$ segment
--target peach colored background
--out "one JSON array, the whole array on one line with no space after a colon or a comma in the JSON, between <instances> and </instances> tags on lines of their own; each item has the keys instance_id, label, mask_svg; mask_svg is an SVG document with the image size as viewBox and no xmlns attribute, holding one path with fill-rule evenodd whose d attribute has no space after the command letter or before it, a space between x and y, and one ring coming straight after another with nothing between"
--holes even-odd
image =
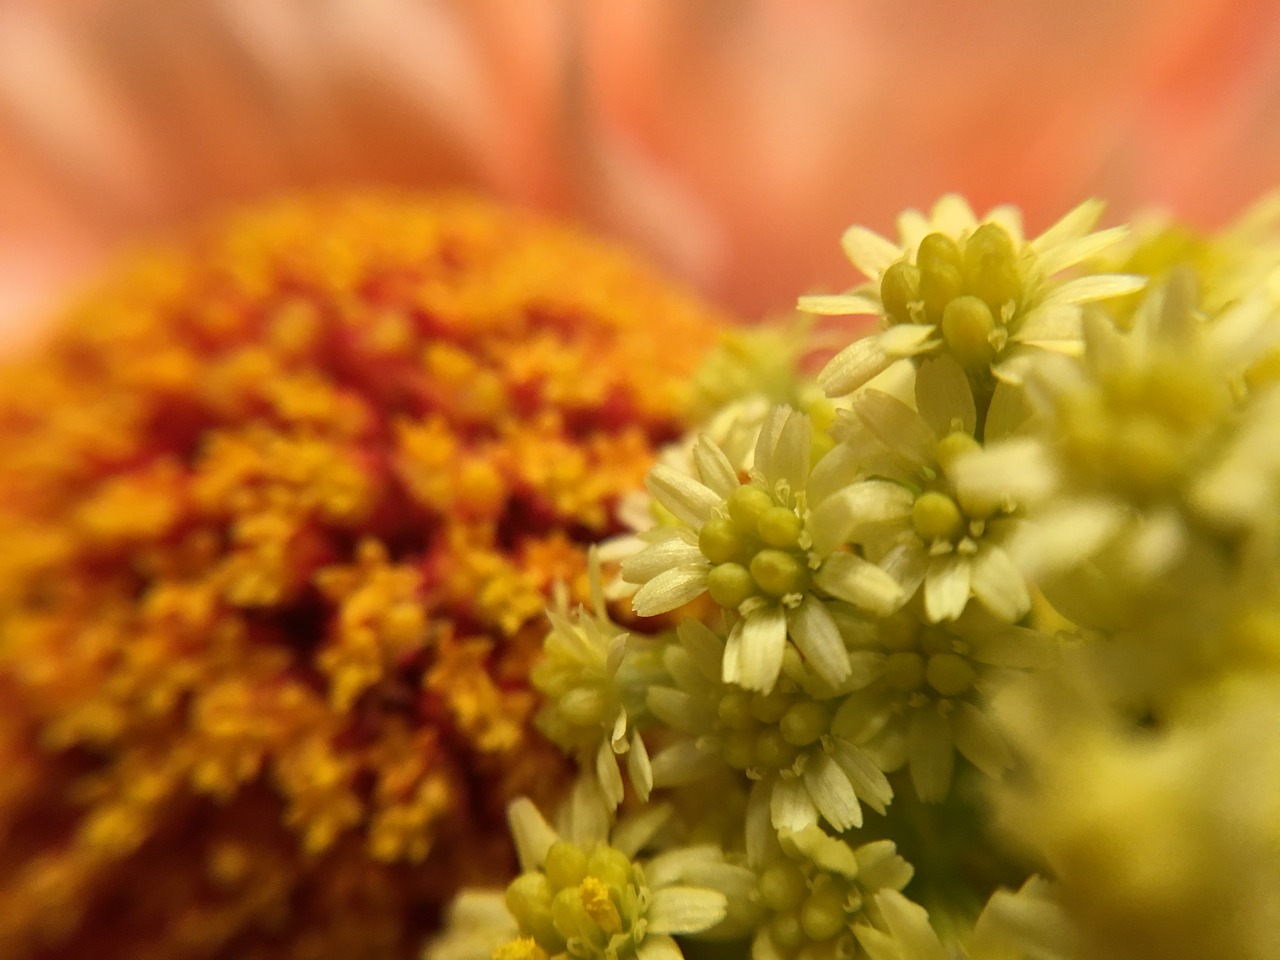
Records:
<instances>
[{"instance_id":1,"label":"peach colored background","mask_svg":"<svg viewBox=\"0 0 1280 960\"><path fill-rule=\"evenodd\" d=\"M1024 206L1032 229L1087 194L1109 197L1115 216L1158 203L1202 225L1216 225L1280 180L1280 2L1257 0L598 0L0 0L0 335L30 331L40 310L120 244L156 233L223 205L292 187L352 183L471 186L540 209L567 214L635 244L713 297L751 317L786 308L801 291L842 285L852 277L839 255L838 232L854 220L889 230L894 211L958 188L980 207L1009 199Z\"/></svg>"}]
</instances>

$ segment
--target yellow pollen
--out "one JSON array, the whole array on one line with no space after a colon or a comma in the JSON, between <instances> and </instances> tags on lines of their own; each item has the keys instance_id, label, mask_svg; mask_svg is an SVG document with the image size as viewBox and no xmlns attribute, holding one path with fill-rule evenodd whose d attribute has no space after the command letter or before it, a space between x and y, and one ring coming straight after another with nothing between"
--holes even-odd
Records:
<instances>
[{"instance_id":1,"label":"yellow pollen","mask_svg":"<svg viewBox=\"0 0 1280 960\"><path fill-rule=\"evenodd\" d=\"M588 875L579 885L578 892L587 915L609 935L621 931L622 924L619 912L609 895L609 889L597 878Z\"/></svg>"}]
</instances>

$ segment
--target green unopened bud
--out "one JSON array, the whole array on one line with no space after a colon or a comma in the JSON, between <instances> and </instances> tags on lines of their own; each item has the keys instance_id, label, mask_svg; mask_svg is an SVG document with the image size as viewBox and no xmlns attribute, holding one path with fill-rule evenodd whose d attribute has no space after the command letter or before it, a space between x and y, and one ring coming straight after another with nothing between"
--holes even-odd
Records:
<instances>
[{"instance_id":1,"label":"green unopened bud","mask_svg":"<svg viewBox=\"0 0 1280 960\"><path fill-rule=\"evenodd\" d=\"M544 871L553 890L560 891L568 887L576 888L587 874L587 857L584 851L575 844L563 840L551 845L547 853L544 864Z\"/></svg>"},{"instance_id":2,"label":"green unopened bud","mask_svg":"<svg viewBox=\"0 0 1280 960\"><path fill-rule=\"evenodd\" d=\"M758 765L773 769L779 769L790 766L795 760L798 755L797 748L785 740L777 728L770 728L763 731L757 736L754 749Z\"/></svg>"},{"instance_id":3,"label":"green unopened bud","mask_svg":"<svg viewBox=\"0 0 1280 960\"><path fill-rule=\"evenodd\" d=\"M619 850L604 844L598 844L588 856L587 870L588 876L597 878L607 886L616 889L624 889L633 880L633 871L630 859Z\"/></svg>"},{"instance_id":4,"label":"green unopened bud","mask_svg":"<svg viewBox=\"0 0 1280 960\"><path fill-rule=\"evenodd\" d=\"M806 944L807 938L797 913L790 911L776 915L770 924L770 933L773 940L782 949L792 951L799 949Z\"/></svg>"},{"instance_id":5,"label":"green unopened bud","mask_svg":"<svg viewBox=\"0 0 1280 960\"><path fill-rule=\"evenodd\" d=\"M795 701L793 696L783 692L780 688L776 688L768 693L755 693L751 699L751 710L754 717L762 723L773 724L778 722Z\"/></svg>"},{"instance_id":6,"label":"green unopened bud","mask_svg":"<svg viewBox=\"0 0 1280 960\"><path fill-rule=\"evenodd\" d=\"M550 953L556 953L563 948L563 939L554 926L550 912L553 893L545 874L532 872L519 876L508 886L504 898L505 904L521 930L534 938L536 942Z\"/></svg>"},{"instance_id":7,"label":"green unopened bud","mask_svg":"<svg viewBox=\"0 0 1280 960\"><path fill-rule=\"evenodd\" d=\"M744 601L756 593L756 584L747 568L737 563L722 563L712 569L708 576L708 592L714 602L727 609L736 609Z\"/></svg>"},{"instance_id":8,"label":"green unopened bud","mask_svg":"<svg viewBox=\"0 0 1280 960\"><path fill-rule=\"evenodd\" d=\"M813 700L802 700L792 705L779 721L779 728L786 741L797 746L806 746L817 741L828 729L830 718L827 708Z\"/></svg>"},{"instance_id":9,"label":"green unopened bud","mask_svg":"<svg viewBox=\"0 0 1280 960\"><path fill-rule=\"evenodd\" d=\"M801 908L800 915L801 924L807 937L812 940L821 942L833 938L844 929L846 922L845 899L843 891L832 885L826 889L817 891L810 895Z\"/></svg>"},{"instance_id":10,"label":"green unopened bud","mask_svg":"<svg viewBox=\"0 0 1280 960\"><path fill-rule=\"evenodd\" d=\"M912 513L912 524L917 534L925 541L951 540L961 533L964 527L964 518L958 506L952 498L940 492L928 491L919 496L914 503Z\"/></svg>"},{"instance_id":11,"label":"green unopened bud","mask_svg":"<svg viewBox=\"0 0 1280 960\"><path fill-rule=\"evenodd\" d=\"M757 522L756 530L760 538L768 545L780 548L789 548L797 546L803 526L801 519L790 509L779 506L774 506L763 512Z\"/></svg>"},{"instance_id":12,"label":"green unopened bud","mask_svg":"<svg viewBox=\"0 0 1280 960\"><path fill-rule=\"evenodd\" d=\"M717 706L717 714L720 721L728 728L739 730L748 729L755 726L756 722L751 712L751 694L747 691L735 688L729 690L722 695Z\"/></svg>"},{"instance_id":13,"label":"green unopened bud","mask_svg":"<svg viewBox=\"0 0 1280 960\"><path fill-rule=\"evenodd\" d=\"M716 517L706 521L699 534L698 545L703 555L714 564L718 564L738 560L744 551L745 543L742 533L730 518Z\"/></svg>"},{"instance_id":14,"label":"green unopened bud","mask_svg":"<svg viewBox=\"0 0 1280 960\"><path fill-rule=\"evenodd\" d=\"M926 677L930 685L942 696L957 696L967 691L976 679L976 672L966 659L952 653L936 654L930 657L926 669Z\"/></svg>"},{"instance_id":15,"label":"green unopened bud","mask_svg":"<svg viewBox=\"0 0 1280 960\"><path fill-rule=\"evenodd\" d=\"M728 500L728 507L731 518L744 534L754 534L758 520L763 513L775 505L773 500L766 491L759 487L749 484L743 484L733 491Z\"/></svg>"},{"instance_id":16,"label":"green unopened bud","mask_svg":"<svg viewBox=\"0 0 1280 960\"><path fill-rule=\"evenodd\" d=\"M750 731L734 731L723 736L721 753L725 763L733 769L746 770L756 764L755 745L755 737Z\"/></svg>"},{"instance_id":17,"label":"green unopened bud","mask_svg":"<svg viewBox=\"0 0 1280 960\"><path fill-rule=\"evenodd\" d=\"M800 904L807 891L806 879L802 870L795 864L784 862L770 867L761 874L759 885L759 892L762 904L770 910L777 912L792 910Z\"/></svg>"},{"instance_id":18,"label":"green unopened bud","mask_svg":"<svg viewBox=\"0 0 1280 960\"><path fill-rule=\"evenodd\" d=\"M964 276L967 289L985 302L998 315L1003 307L1011 301L1016 305L1022 291L1017 264L1017 254L1012 239L1004 229L995 224L987 223L978 227L967 241L964 252Z\"/></svg>"},{"instance_id":19,"label":"green unopened bud","mask_svg":"<svg viewBox=\"0 0 1280 960\"><path fill-rule=\"evenodd\" d=\"M882 303L886 314L892 321L899 323L911 322L910 304L920 299L920 281L921 275L919 267L906 261L900 261L888 267L881 279L880 290Z\"/></svg>"},{"instance_id":20,"label":"green unopened bud","mask_svg":"<svg viewBox=\"0 0 1280 960\"><path fill-rule=\"evenodd\" d=\"M802 592L808 588L809 576L807 568L800 558L793 554L777 549L765 549L758 552L751 561L750 570L751 576L762 591L774 597L782 597L790 594Z\"/></svg>"},{"instance_id":21,"label":"green unopened bud","mask_svg":"<svg viewBox=\"0 0 1280 960\"><path fill-rule=\"evenodd\" d=\"M963 455L981 450L981 446L973 436L962 431L956 431L942 438L938 443L935 449L935 458L944 470L949 470L953 463Z\"/></svg>"},{"instance_id":22,"label":"green unopened bud","mask_svg":"<svg viewBox=\"0 0 1280 960\"><path fill-rule=\"evenodd\" d=\"M995 321L991 310L985 302L977 297L965 295L951 300L944 309L941 322L942 331L949 350L965 369L979 369L989 365L995 354L990 338L995 328Z\"/></svg>"},{"instance_id":23,"label":"green unopened bud","mask_svg":"<svg viewBox=\"0 0 1280 960\"><path fill-rule=\"evenodd\" d=\"M922 240L917 253L917 263L920 272L919 291L930 319L937 322L947 303L964 292L964 283L961 252L955 241L943 234L935 233L927 236Z\"/></svg>"},{"instance_id":24,"label":"green unopened bud","mask_svg":"<svg viewBox=\"0 0 1280 960\"><path fill-rule=\"evenodd\" d=\"M575 886L560 890L553 899L551 906L551 917L557 931L565 940L580 939L585 940L589 939L597 926L585 908L577 887Z\"/></svg>"}]
</instances>

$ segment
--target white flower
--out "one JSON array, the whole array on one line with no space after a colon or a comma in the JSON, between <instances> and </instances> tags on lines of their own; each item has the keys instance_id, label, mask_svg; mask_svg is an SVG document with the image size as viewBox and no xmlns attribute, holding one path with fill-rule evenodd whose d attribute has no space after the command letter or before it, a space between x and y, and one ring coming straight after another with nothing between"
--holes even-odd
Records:
<instances>
[{"instance_id":1,"label":"white flower","mask_svg":"<svg viewBox=\"0 0 1280 960\"><path fill-rule=\"evenodd\" d=\"M713 600L736 616L722 665L723 679L756 690L768 691L776 682L789 636L816 673L836 685L850 674L843 642L827 607L828 599L844 600L874 613L892 613L906 598L893 578L859 556L836 549L813 549L818 533L812 528L810 506L821 507L821 491L838 489L847 478L842 460L821 461L811 472L812 428L809 418L781 405L773 408L760 433L749 481L744 484L720 449L709 441L700 441L694 451L697 479L659 464L646 481L655 498L679 520L679 526L655 529L649 546L623 563L622 578L642 585L631 600L638 615L648 616L672 610L708 591Z\"/></svg>"},{"instance_id":2,"label":"white flower","mask_svg":"<svg viewBox=\"0 0 1280 960\"><path fill-rule=\"evenodd\" d=\"M882 332L857 341L833 357L818 378L831 397L853 392L900 358L948 352L981 382L991 372L1003 379L1018 380L1027 358L1038 350L1079 352L1081 304L1131 292L1142 287L1143 278L1112 274L1088 275L1057 282L1052 277L1093 257L1124 237L1125 227L1090 233L1104 209L1096 199L1084 202L1035 239L1024 240L1019 213L1011 207L997 207L979 221L962 197L947 195L937 203L930 219L912 210L899 217L899 244L862 227L850 227L842 241L849 260L872 282L843 295L801 297L799 309L817 314L870 314L882 317Z\"/></svg>"}]
</instances>

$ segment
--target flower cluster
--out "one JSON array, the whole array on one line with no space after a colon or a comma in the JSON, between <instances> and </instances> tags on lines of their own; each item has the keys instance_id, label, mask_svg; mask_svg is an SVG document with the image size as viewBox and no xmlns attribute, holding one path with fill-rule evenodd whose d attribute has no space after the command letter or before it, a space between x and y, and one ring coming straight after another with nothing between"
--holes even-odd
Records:
<instances>
[{"instance_id":1,"label":"flower cluster","mask_svg":"<svg viewBox=\"0 0 1280 960\"><path fill-rule=\"evenodd\" d=\"M1278 684L1280 669L1280 224L1272 204L1220 237L1177 243L1173 227L1134 238L1124 226L1093 231L1103 206L1088 201L1031 241L1024 239L1017 211L1001 207L979 219L959 197L943 198L929 215L905 213L897 244L856 226L844 236L845 251L870 282L845 293L801 298L808 312L874 315L877 328L835 354L817 378L828 398L762 376L763 413L747 404L741 383L724 386L725 412L648 472L646 516L601 554L619 563L617 580L571 622L560 611L535 676L547 729L582 769L562 817L635 837L633 822L648 823L643 846L564 846L522 800L511 812L528 871L506 890L507 918L448 929L427 947L428 960L499 959L676 956L699 940L729 941L716 954L770 960L1062 960L1275 956L1280 899ZM643 637L621 626L606 597L663 627Z\"/></svg>"},{"instance_id":2,"label":"flower cluster","mask_svg":"<svg viewBox=\"0 0 1280 960\"><path fill-rule=\"evenodd\" d=\"M548 633L542 612L557 583L568 586L563 606L589 598L585 545L618 531L618 498L639 484L657 449L688 429L695 369L716 339L720 318L620 254L576 233L470 201L377 195L300 199L241 214L197 234L183 247L142 254L112 270L33 356L9 365L0 380L0 945L5 957L405 957L458 884L504 873L513 859L499 825L507 802L524 792L551 803L568 784L568 770L536 730L528 667ZM593 701L610 683L607 625L578 627L556 619L548 648L597 680L560 686L549 663L534 672L559 705L541 724L556 741L577 749L603 728L611 759L638 701Z\"/></svg>"}]
</instances>

